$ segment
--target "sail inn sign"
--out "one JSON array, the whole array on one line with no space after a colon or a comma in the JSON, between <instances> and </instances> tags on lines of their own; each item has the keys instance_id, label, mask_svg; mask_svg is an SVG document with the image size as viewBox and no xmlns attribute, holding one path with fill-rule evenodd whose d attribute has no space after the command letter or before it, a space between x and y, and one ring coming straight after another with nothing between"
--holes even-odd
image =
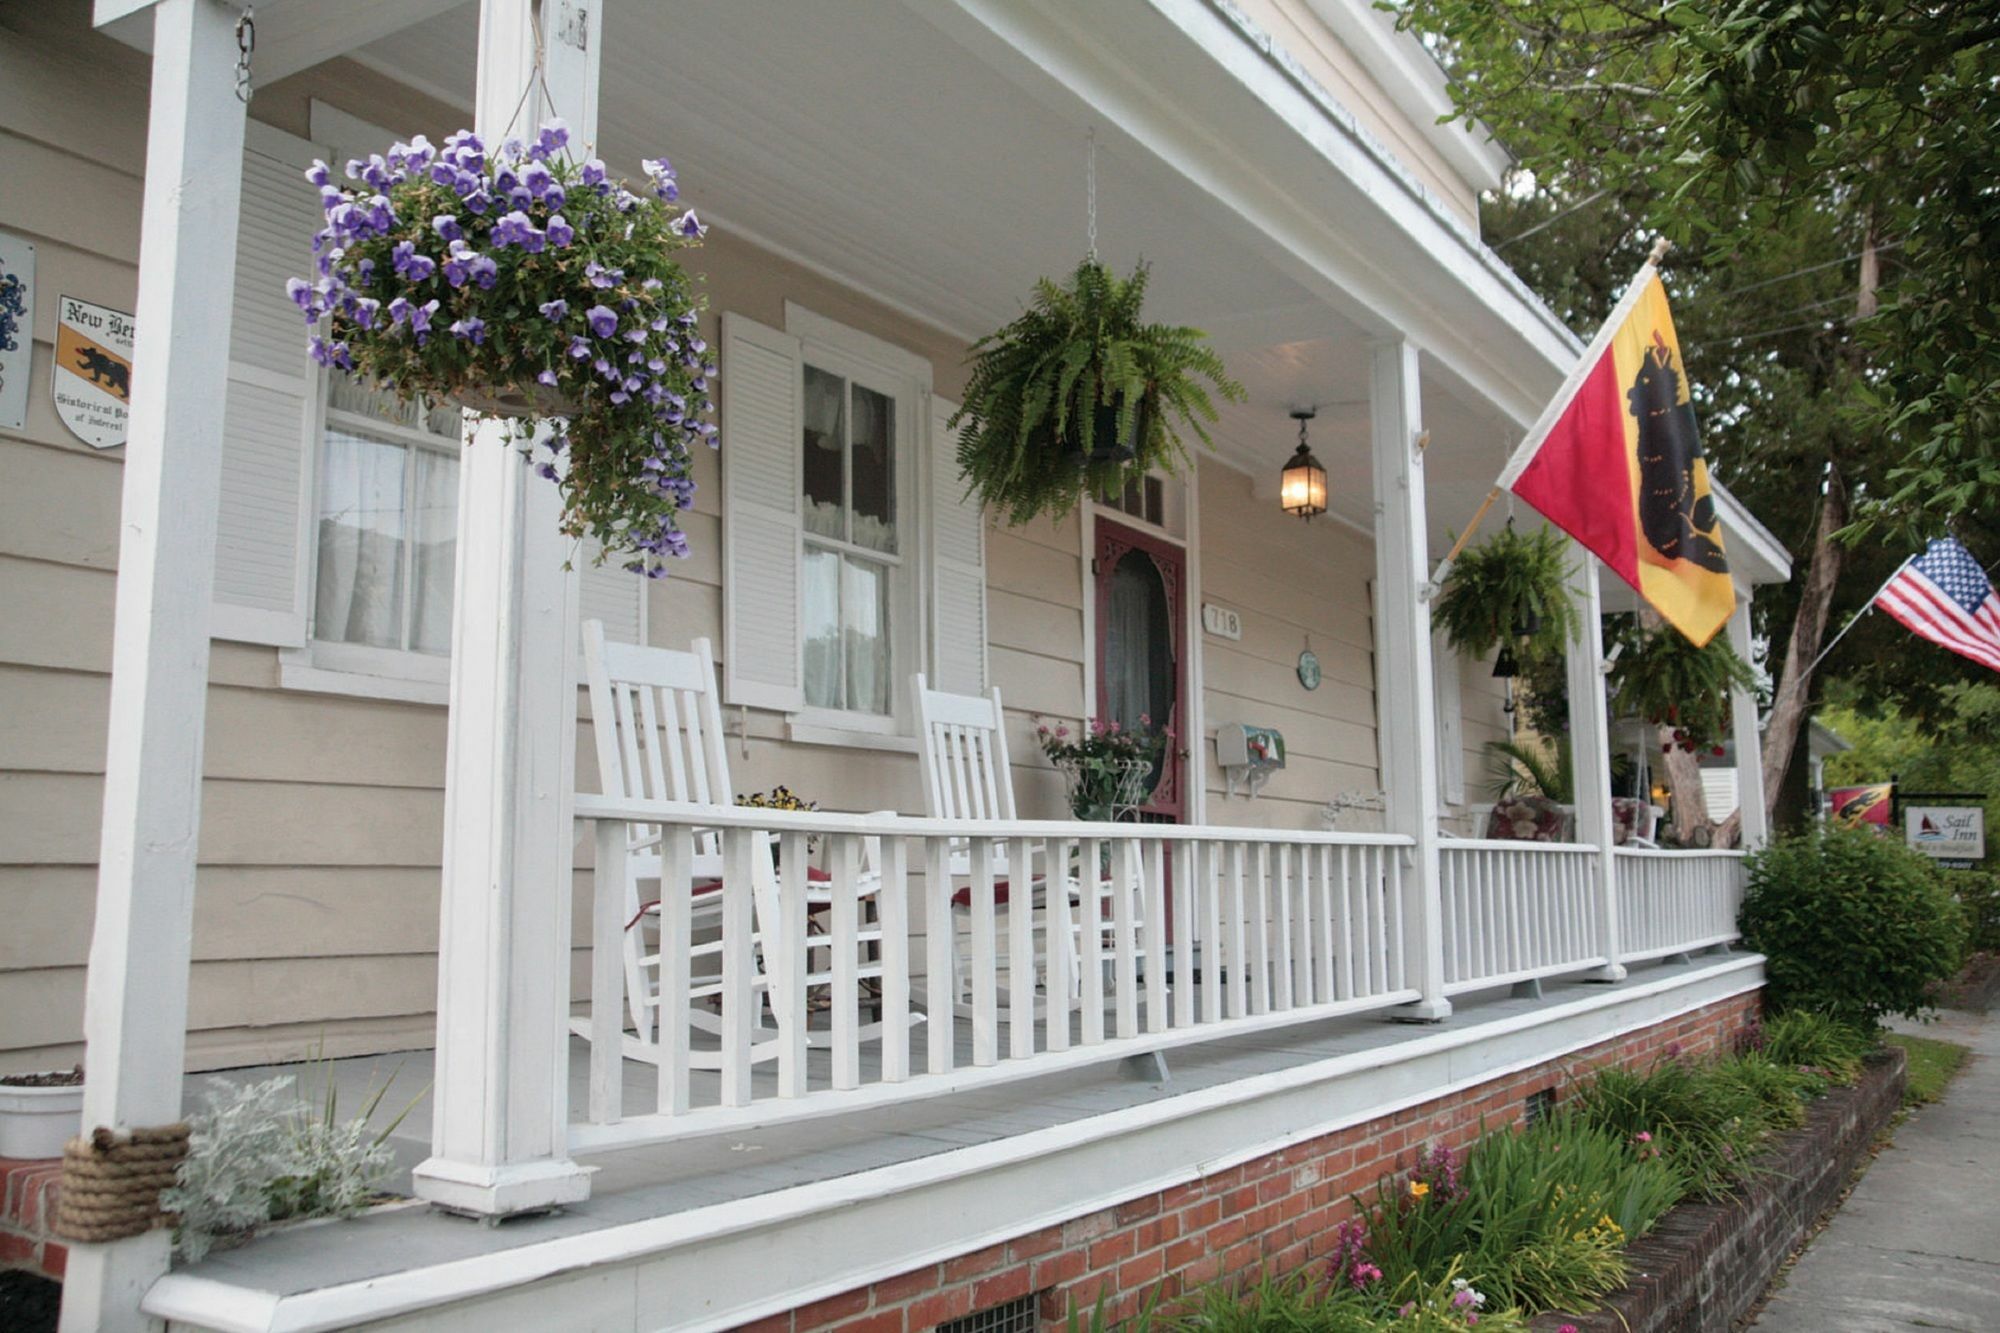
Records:
<instances>
[{"instance_id":1,"label":"sail inn sign","mask_svg":"<svg viewBox=\"0 0 2000 1333\"><path fill-rule=\"evenodd\" d=\"M70 432L96 449L119 447L127 441L135 321L131 314L64 295L59 298L57 335L52 368L52 396L57 415Z\"/></svg>"}]
</instances>

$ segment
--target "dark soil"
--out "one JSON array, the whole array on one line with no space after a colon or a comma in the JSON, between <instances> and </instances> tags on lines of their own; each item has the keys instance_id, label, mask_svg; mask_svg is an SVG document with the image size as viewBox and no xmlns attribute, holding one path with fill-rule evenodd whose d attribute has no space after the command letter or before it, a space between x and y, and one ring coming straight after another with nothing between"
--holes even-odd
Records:
<instances>
[{"instance_id":1,"label":"dark soil","mask_svg":"<svg viewBox=\"0 0 2000 1333\"><path fill-rule=\"evenodd\" d=\"M68 1071L42 1073L0 1075L0 1086L41 1088L82 1086L85 1073L80 1065Z\"/></svg>"},{"instance_id":2,"label":"dark soil","mask_svg":"<svg viewBox=\"0 0 2000 1333\"><path fill-rule=\"evenodd\" d=\"M0 1328L13 1333L54 1333L58 1326L62 1287L60 1283L23 1271L0 1271Z\"/></svg>"}]
</instances>

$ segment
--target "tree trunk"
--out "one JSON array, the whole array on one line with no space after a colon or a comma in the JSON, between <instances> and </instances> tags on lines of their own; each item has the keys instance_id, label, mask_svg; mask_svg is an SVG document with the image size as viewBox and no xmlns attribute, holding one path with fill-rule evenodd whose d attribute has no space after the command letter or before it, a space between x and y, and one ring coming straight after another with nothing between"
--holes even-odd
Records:
<instances>
[{"instance_id":1,"label":"tree trunk","mask_svg":"<svg viewBox=\"0 0 2000 1333\"><path fill-rule=\"evenodd\" d=\"M1809 564L1787 648L1783 671L1776 687L1762 745L1768 822L1775 829L1785 779L1799 749L1798 741L1811 707L1813 672L1821 652L1834 593L1846 556L1846 549L1834 541L1834 535L1846 525L1849 515L1847 490L1836 460L1828 459L1822 504L1816 524ZM1872 316L1878 308L1879 261L1872 226L1865 224L1856 303L1856 320ZM1850 340L1848 353L1854 373L1861 372L1859 346Z\"/></svg>"}]
</instances>

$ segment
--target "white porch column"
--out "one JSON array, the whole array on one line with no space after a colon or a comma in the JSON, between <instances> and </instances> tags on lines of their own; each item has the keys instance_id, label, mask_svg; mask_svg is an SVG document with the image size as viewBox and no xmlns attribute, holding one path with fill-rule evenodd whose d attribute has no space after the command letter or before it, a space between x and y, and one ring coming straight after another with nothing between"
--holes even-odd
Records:
<instances>
[{"instance_id":1,"label":"white porch column","mask_svg":"<svg viewBox=\"0 0 2000 1333\"><path fill-rule=\"evenodd\" d=\"M538 1210L588 1197L588 1172L569 1160L567 1143L573 784L578 636L577 579L558 529L559 495L490 424L478 429L462 458L447 758L433 1155L413 1173L418 1195L450 1209L491 1217ZM571 152L587 152L595 137L602 4L554 0L482 0L474 126L491 152L509 134L529 139L546 116L561 113L572 127ZM546 103L535 73L537 7L546 51Z\"/></svg>"},{"instance_id":2,"label":"white porch column","mask_svg":"<svg viewBox=\"0 0 2000 1333\"><path fill-rule=\"evenodd\" d=\"M1375 619L1380 688L1377 704L1378 742L1385 785L1387 830L1414 838L1413 872L1405 880L1407 974L1425 998L1396 1016L1437 1022L1452 1010L1444 995L1437 757L1430 607L1423 593L1429 575L1417 349L1401 338L1377 343L1371 350L1371 423L1377 577Z\"/></svg>"},{"instance_id":3,"label":"white porch column","mask_svg":"<svg viewBox=\"0 0 2000 1333\"><path fill-rule=\"evenodd\" d=\"M130 421L125 459L97 902L84 1012L87 1069L81 1124L118 1129L172 1123L180 1118L200 806L210 621L231 315L227 276L234 271L245 116L234 85L236 9L211 0L162 0L154 9L154 34ZM117 1242L71 1247L61 1322L65 1330L134 1330L157 1326L138 1311L145 1290L168 1268L169 1232L159 1230Z\"/></svg>"},{"instance_id":4,"label":"white porch column","mask_svg":"<svg viewBox=\"0 0 2000 1333\"><path fill-rule=\"evenodd\" d=\"M1597 949L1606 962L1587 979L1614 983L1625 978L1626 970L1619 961L1621 942L1613 832L1609 722L1603 666L1601 594L1597 559L1574 541L1570 545L1575 558L1570 586L1578 610L1578 626L1566 653L1569 728L1573 762L1573 794L1580 840L1596 847L1593 878L1599 901Z\"/></svg>"},{"instance_id":5,"label":"white porch column","mask_svg":"<svg viewBox=\"0 0 2000 1333\"><path fill-rule=\"evenodd\" d=\"M1768 838L1768 822L1757 702L1754 691L1740 688L1732 691L1732 737L1736 754L1742 847L1748 851L1762 847ZM1727 625L1728 642L1745 663L1752 663L1751 590L1740 588L1736 607Z\"/></svg>"}]
</instances>

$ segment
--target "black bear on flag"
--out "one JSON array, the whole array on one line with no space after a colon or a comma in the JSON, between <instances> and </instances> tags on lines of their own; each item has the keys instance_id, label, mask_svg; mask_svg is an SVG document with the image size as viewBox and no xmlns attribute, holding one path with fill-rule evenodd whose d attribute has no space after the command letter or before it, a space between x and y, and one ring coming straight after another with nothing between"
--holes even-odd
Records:
<instances>
[{"instance_id":1,"label":"black bear on flag","mask_svg":"<svg viewBox=\"0 0 2000 1333\"><path fill-rule=\"evenodd\" d=\"M1711 572L1726 573L1728 569L1723 550L1710 536L1716 523L1713 499L1706 491L1696 494L1695 463L1703 458L1691 403L1681 400L1680 377L1673 367L1671 351L1656 331L1654 350L1641 357L1638 373L1626 397L1638 425L1637 455L1639 462L1638 510L1641 533L1664 559L1684 558Z\"/></svg>"}]
</instances>

